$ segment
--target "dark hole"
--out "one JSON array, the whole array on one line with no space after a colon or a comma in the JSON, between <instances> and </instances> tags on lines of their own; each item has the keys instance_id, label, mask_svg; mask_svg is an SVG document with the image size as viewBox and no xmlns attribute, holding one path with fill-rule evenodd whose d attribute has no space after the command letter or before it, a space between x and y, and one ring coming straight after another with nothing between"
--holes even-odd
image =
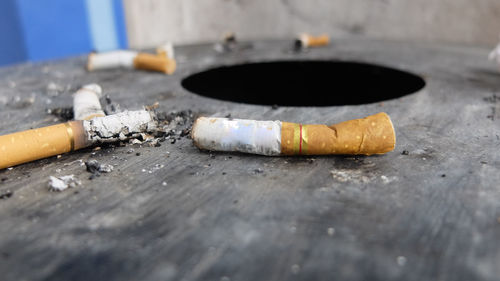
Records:
<instances>
[{"instance_id":1,"label":"dark hole","mask_svg":"<svg viewBox=\"0 0 500 281\"><path fill-rule=\"evenodd\" d=\"M386 67L363 63L331 61L282 61L278 62L252 63L216 68L195 74L183 79L182 86L189 91L200 95L217 99L250 104L292 106L321 106L344 105L356 105L377 102L396 98L416 92L425 86L425 82L422 78L410 73Z\"/></svg>"}]
</instances>

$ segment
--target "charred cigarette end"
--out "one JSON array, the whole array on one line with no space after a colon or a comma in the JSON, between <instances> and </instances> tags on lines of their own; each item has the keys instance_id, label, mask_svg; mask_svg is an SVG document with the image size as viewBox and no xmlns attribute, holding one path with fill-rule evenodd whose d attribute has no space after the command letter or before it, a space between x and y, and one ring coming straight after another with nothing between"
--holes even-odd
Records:
<instances>
[{"instance_id":1,"label":"charred cigarette end","mask_svg":"<svg viewBox=\"0 0 500 281\"><path fill-rule=\"evenodd\" d=\"M140 53L134 58L133 62L134 68L139 69L155 71L163 72L170 75L174 73L176 69L176 60L163 56L144 53Z\"/></svg>"},{"instance_id":2,"label":"charred cigarette end","mask_svg":"<svg viewBox=\"0 0 500 281\"><path fill-rule=\"evenodd\" d=\"M385 113L379 113L365 118L347 121L330 126L324 125L304 125L300 124L283 122L282 129L282 149L281 153L285 155L318 155L339 154L362 155L383 154L393 150L395 146L395 134L393 126L389 116Z\"/></svg>"},{"instance_id":3,"label":"charred cigarette end","mask_svg":"<svg viewBox=\"0 0 500 281\"><path fill-rule=\"evenodd\" d=\"M156 51L159 56L162 56L167 58L174 59L174 51L173 44L170 42L168 42L163 45L157 48Z\"/></svg>"},{"instance_id":4,"label":"charred cigarette end","mask_svg":"<svg viewBox=\"0 0 500 281\"><path fill-rule=\"evenodd\" d=\"M301 42L302 47L314 47L325 46L329 44L330 40L329 36L325 34L323 35L317 36L313 36L305 33L298 36L300 37L297 40Z\"/></svg>"},{"instance_id":5,"label":"charred cigarette end","mask_svg":"<svg viewBox=\"0 0 500 281\"><path fill-rule=\"evenodd\" d=\"M91 119L83 122L84 131L87 133L88 141L92 143L105 142L113 142L121 140L125 140L140 136L139 134L154 131L157 127L157 123L154 112L143 110L137 111L127 111L116 114Z\"/></svg>"},{"instance_id":6,"label":"charred cigarette end","mask_svg":"<svg viewBox=\"0 0 500 281\"><path fill-rule=\"evenodd\" d=\"M27 162L36 160L64 153L85 147L89 145L85 131L83 130L82 121L73 121L65 123L46 127L24 131L2 136L0 136L0 152L2 156L0 159L0 169L6 168Z\"/></svg>"},{"instance_id":7,"label":"charred cigarette end","mask_svg":"<svg viewBox=\"0 0 500 281\"><path fill-rule=\"evenodd\" d=\"M124 68L133 68L134 64L134 59L137 55L137 52L133 51L121 50L117 50L119 51L114 51L102 53L92 53L88 55L87 70L92 71L101 69Z\"/></svg>"},{"instance_id":8,"label":"charred cigarette end","mask_svg":"<svg viewBox=\"0 0 500 281\"><path fill-rule=\"evenodd\" d=\"M195 145L200 149L220 151L237 151L241 152L265 155L280 155L281 129L281 121L261 121L236 119L218 118L201 117L196 120L192 130L192 137Z\"/></svg>"},{"instance_id":9,"label":"charred cigarette end","mask_svg":"<svg viewBox=\"0 0 500 281\"><path fill-rule=\"evenodd\" d=\"M209 118L203 117L196 120L192 130L192 137L195 145L201 149L221 151L235 151L266 155L314 155L337 154L359 154L363 155L382 154L393 150L395 146L395 132L391 121L388 115L384 113L380 113L361 119L352 120L329 126L325 125L308 125L276 121L262 121L219 118Z\"/></svg>"},{"instance_id":10,"label":"charred cigarette end","mask_svg":"<svg viewBox=\"0 0 500 281\"><path fill-rule=\"evenodd\" d=\"M95 117L101 117L106 116L101 106L99 99L102 94L102 90L100 86L96 84L90 84L83 87L76 92L74 96L73 102L73 106L74 116L75 120L87 120L91 119Z\"/></svg>"}]
</instances>

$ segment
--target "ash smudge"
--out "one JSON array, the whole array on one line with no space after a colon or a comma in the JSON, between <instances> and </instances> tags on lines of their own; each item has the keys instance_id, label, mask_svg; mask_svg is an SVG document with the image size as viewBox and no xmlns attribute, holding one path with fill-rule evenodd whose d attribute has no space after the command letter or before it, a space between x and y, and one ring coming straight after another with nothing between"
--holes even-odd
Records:
<instances>
[{"instance_id":1,"label":"ash smudge","mask_svg":"<svg viewBox=\"0 0 500 281\"><path fill-rule=\"evenodd\" d=\"M74 118L73 107L58 107L60 108L47 109L47 113L55 116L60 119L64 121L68 121L73 119Z\"/></svg>"},{"instance_id":2,"label":"ash smudge","mask_svg":"<svg viewBox=\"0 0 500 281\"><path fill-rule=\"evenodd\" d=\"M184 137L190 138L191 131L196 115L190 110L182 110L184 111L160 112L156 112L156 114L158 121L161 134L157 136L161 138L160 142L161 141L168 140L173 144L178 140Z\"/></svg>"},{"instance_id":3,"label":"ash smudge","mask_svg":"<svg viewBox=\"0 0 500 281\"><path fill-rule=\"evenodd\" d=\"M112 171L113 170L113 166L109 164L102 164L100 163L96 160L91 160L86 162L85 161L86 169L87 171L92 174L89 178L91 180L101 175L101 173L108 173Z\"/></svg>"},{"instance_id":4,"label":"ash smudge","mask_svg":"<svg viewBox=\"0 0 500 281\"><path fill-rule=\"evenodd\" d=\"M103 110L107 116L108 115L119 113L122 112L122 111L119 104L112 101L109 95L105 95L101 100L101 105L103 106Z\"/></svg>"},{"instance_id":5,"label":"ash smudge","mask_svg":"<svg viewBox=\"0 0 500 281\"><path fill-rule=\"evenodd\" d=\"M6 191L0 194L0 200L5 199L11 198L14 193L15 192L13 192L9 190Z\"/></svg>"},{"instance_id":6,"label":"ash smudge","mask_svg":"<svg viewBox=\"0 0 500 281\"><path fill-rule=\"evenodd\" d=\"M73 175L66 175L68 176L63 176L59 177L49 176L49 190L52 191L59 191L57 192L63 191L69 188L73 188L79 185L81 185L81 182Z\"/></svg>"}]
</instances>

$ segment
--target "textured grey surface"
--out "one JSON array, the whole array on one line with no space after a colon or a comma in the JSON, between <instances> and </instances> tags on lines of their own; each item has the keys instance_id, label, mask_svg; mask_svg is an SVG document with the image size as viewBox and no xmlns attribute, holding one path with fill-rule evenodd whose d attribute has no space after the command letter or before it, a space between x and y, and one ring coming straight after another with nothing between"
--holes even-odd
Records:
<instances>
[{"instance_id":1,"label":"textured grey surface","mask_svg":"<svg viewBox=\"0 0 500 281\"><path fill-rule=\"evenodd\" d=\"M125 0L124 5L126 14L129 45L136 48L154 47L167 41L179 43L194 42L198 43L220 39L225 32L234 31L240 39L273 38L285 39L294 36L301 32L322 33L329 33L334 40L348 36L367 36L375 38L436 42L447 42L488 45L496 44L500 30L500 1L496 0L421 0L417 1L409 0L307 0L200 0Z\"/></svg>"},{"instance_id":2,"label":"textured grey surface","mask_svg":"<svg viewBox=\"0 0 500 281\"><path fill-rule=\"evenodd\" d=\"M369 157L271 157L198 151L187 138L157 147L134 147L134 153L127 153L130 147L103 148L96 151L89 149L26 164L0 172L0 195L10 190L13 194L0 200L0 275L2 280L392 280L497 280L500 275L500 211L499 100L500 77L494 66L486 61L487 49L444 45L423 45L355 39L339 41L329 47L298 54L284 53L290 42L255 42L253 49L223 55L215 53L210 45L177 48L178 70L173 76L128 70L85 73L85 57L42 64L28 64L0 69L0 134L56 123L55 119L45 113L45 108L71 105L71 90L82 84L96 82L124 108L133 109L159 101L163 111L190 109L207 115L313 123L333 123L384 111L393 119L397 136L396 150L385 155ZM411 71L424 77L428 85L420 92L390 101L365 105L310 108L258 106L219 101L187 93L180 85L181 77L213 66L291 58L296 59L333 59L369 62ZM82 181L82 186L59 193L47 191L48 176L74 174ZM93 159L115 165L114 171L91 180L79 160ZM46 89L51 81L65 88L58 97Z\"/></svg>"}]
</instances>

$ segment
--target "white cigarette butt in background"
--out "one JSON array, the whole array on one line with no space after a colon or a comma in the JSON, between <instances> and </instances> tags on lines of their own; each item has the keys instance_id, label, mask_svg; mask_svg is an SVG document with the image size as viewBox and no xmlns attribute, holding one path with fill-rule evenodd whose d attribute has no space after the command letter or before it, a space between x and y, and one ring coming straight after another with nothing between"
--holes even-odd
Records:
<instances>
[{"instance_id":1,"label":"white cigarette butt in background","mask_svg":"<svg viewBox=\"0 0 500 281\"><path fill-rule=\"evenodd\" d=\"M102 69L121 68L119 67L126 68L134 68L134 60L138 53L138 52L126 50L117 50L119 51L114 51L102 53L91 53L88 58L87 69L90 71Z\"/></svg>"}]
</instances>

